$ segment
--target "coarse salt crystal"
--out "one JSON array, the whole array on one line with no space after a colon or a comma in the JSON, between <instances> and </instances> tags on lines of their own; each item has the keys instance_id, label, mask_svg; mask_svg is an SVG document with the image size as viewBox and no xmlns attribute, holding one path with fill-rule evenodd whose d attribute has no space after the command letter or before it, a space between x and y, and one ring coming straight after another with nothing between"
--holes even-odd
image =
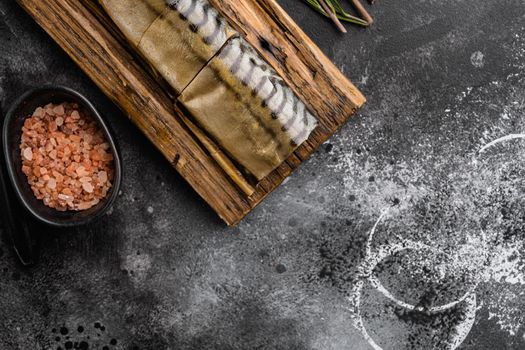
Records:
<instances>
[{"instance_id":1,"label":"coarse salt crystal","mask_svg":"<svg viewBox=\"0 0 525 350\"><path fill-rule=\"evenodd\" d=\"M76 119L76 120L80 119L80 115L78 111L74 110L76 111L74 111L71 113L71 117L72 119Z\"/></svg>"},{"instance_id":2,"label":"coarse salt crystal","mask_svg":"<svg viewBox=\"0 0 525 350\"><path fill-rule=\"evenodd\" d=\"M55 189L57 184L55 179L53 178L51 178L48 180L47 187L51 189Z\"/></svg>"},{"instance_id":3,"label":"coarse salt crystal","mask_svg":"<svg viewBox=\"0 0 525 350\"><path fill-rule=\"evenodd\" d=\"M87 202L82 202L77 205L77 209L80 210L85 210L91 207L92 205L91 203Z\"/></svg>"},{"instance_id":4,"label":"coarse salt crystal","mask_svg":"<svg viewBox=\"0 0 525 350\"><path fill-rule=\"evenodd\" d=\"M61 103L60 105L56 106L53 110L56 115L60 116L64 114L65 112L64 107Z\"/></svg>"},{"instance_id":5,"label":"coarse salt crystal","mask_svg":"<svg viewBox=\"0 0 525 350\"><path fill-rule=\"evenodd\" d=\"M53 131L57 131L57 125L54 121L50 121L48 125L50 131L51 129L52 133Z\"/></svg>"},{"instance_id":6,"label":"coarse salt crystal","mask_svg":"<svg viewBox=\"0 0 525 350\"><path fill-rule=\"evenodd\" d=\"M33 158L33 153L31 148L29 147L28 147L24 149L23 154L24 158L29 161L31 161Z\"/></svg>"},{"instance_id":7,"label":"coarse salt crystal","mask_svg":"<svg viewBox=\"0 0 525 350\"><path fill-rule=\"evenodd\" d=\"M41 107L39 107L34 111L33 116L40 117L42 117L44 114L44 109Z\"/></svg>"},{"instance_id":8,"label":"coarse salt crystal","mask_svg":"<svg viewBox=\"0 0 525 350\"><path fill-rule=\"evenodd\" d=\"M82 166L80 166L76 168L76 172L79 177L82 177L88 174L87 173L85 170L85 167L81 165Z\"/></svg>"},{"instance_id":9,"label":"coarse salt crystal","mask_svg":"<svg viewBox=\"0 0 525 350\"><path fill-rule=\"evenodd\" d=\"M67 201L71 200L72 198L71 196L60 193L57 197L62 200Z\"/></svg>"},{"instance_id":10,"label":"coarse salt crystal","mask_svg":"<svg viewBox=\"0 0 525 350\"><path fill-rule=\"evenodd\" d=\"M92 184L88 182L83 182L82 185L82 187L86 192L91 193L93 192L94 188Z\"/></svg>"},{"instance_id":11,"label":"coarse salt crystal","mask_svg":"<svg viewBox=\"0 0 525 350\"><path fill-rule=\"evenodd\" d=\"M108 176L106 171L100 171L98 174L98 178L101 183L106 183L108 179Z\"/></svg>"}]
</instances>

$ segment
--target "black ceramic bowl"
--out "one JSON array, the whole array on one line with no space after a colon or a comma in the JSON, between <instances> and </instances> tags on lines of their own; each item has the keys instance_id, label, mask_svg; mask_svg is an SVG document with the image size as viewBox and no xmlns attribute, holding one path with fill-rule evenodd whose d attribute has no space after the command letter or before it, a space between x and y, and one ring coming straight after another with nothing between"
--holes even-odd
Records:
<instances>
[{"instance_id":1,"label":"black ceramic bowl","mask_svg":"<svg viewBox=\"0 0 525 350\"><path fill-rule=\"evenodd\" d=\"M3 126L2 135L2 146L10 180L18 197L31 214L44 223L59 227L68 227L86 224L104 214L110 207L117 197L121 181L122 172L119 154L113 138L109 129L101 116L89 101L80 94L66 87L55 86L34 89L27 92L16 101L6 115ZM92 208L82 211L69 211L61 212L46 206L43 202L35 197L28 183L26 175L21 171L22 163L20 151L20 143L23 123L27 117L31 116L36 108L51 103L56 103L69 102L77 103L82 111L97 121L107 140L114 158L114 166L115 172L112 187L105 198Z\"/></svg>"}]
</instances>

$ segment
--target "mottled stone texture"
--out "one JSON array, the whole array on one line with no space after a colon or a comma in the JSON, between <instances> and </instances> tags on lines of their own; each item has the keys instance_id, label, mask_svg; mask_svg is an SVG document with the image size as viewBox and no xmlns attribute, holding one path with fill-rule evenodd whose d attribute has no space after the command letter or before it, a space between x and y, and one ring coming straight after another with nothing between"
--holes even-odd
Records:
<instances>
[{"instance_id":1,"label":"mottled stone texture","mask_svg":"<svg viewBox=\"0 0 525 350\"><path fill-rule=\"evenodd\" d=\"M377 23L369 30L350 27L347 36L339 35L330 23L297 0L279 1L307 32L366 95L369 103L267 200L236 228L226 228L137 130L30 18L11 0L0 0L0 95L2 112L26 89L48 83L63 84L79 90L92 100L114 128L122 153L124 172L122 191L111 213L88 227L61 231L39 228L41 256L38 266L28 269L20 267L5 238L0 245L0 349L106 349L165 349L363 350L373 348L353 324L352 303L345 296L355 296L359 266L367 259L365 244L369 232L383 210L390 208L374 239L374 246L408 238L434 248L389 258L375 274L395 297L424 307L422 312L410 311L390 301L362 279L360 314L371 338L384 349L452 349L471 312L474 304L475 319L461 349L525 349L523 278L524 204L525 141L510 141L492 148L484 161L476 151L496 138L525 131L525 3L521 0L378 1L371 9ZM490 241L488 252L497 252L488 264L482 259L467 273L450 256L472 263L485 248L459 254L457 250L481 239L479 232ZM457 299L467 291L471 297L441 313L427 312L424 306L443 304ZM450 276L457 288L443 288L445 276ZM484 275L478 268L488 265L491 272Z\"/></svg>"}]
</instances>

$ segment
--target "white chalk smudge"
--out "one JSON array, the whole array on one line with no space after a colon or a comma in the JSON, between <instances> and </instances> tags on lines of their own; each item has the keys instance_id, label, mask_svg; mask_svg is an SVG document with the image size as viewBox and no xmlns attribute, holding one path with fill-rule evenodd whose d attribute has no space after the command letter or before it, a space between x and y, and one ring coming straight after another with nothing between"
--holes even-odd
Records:
<instances>
[{"instance_id":1,"label":"white chalk smudge","mask_svg":"<svg viewBox=\"0 0 525 350\"><path fill-rule=\"evenodd\" d=\"M525 138L525 134L511 134L497 139L489 143L482 147L479 151L479 153L483 153L484 152L488 149L499 143L501 143L507 141L516 139Z\"/></svg>"},{"instance_id":2,"label":"white chalk smudge","mask_svg":"<svg viewBox=\"0 0 525 350\"><path fill-rule=\"evenodd\" d=\"M133 281L137 283L139 282L143 282L147 276L147 274L151 267L152 263L150 256L146 254L137 254L133 253L126 256L125 259L121 265L121 269L128 271L128 274Z\"/></svg>"},{"instance_id":3,"label":"white chalk smudge","mask_svg":"<svg viewBox=\"0 0 525 350\"><path fill-rule=\"evenodd\" d=\"M477 68L483 68L485 63L484 60L484 54L480 51L476 51L471 55L470 60L472 65Z\"/></svg>"},{"instance_id":4,"label":"white chalk smudge","mask_svg":"<svg viewBox=\"0 0 525 350\"><path fill-rule=\"evenodd\" d=\"M370 76L368 70L368 65L365 69L364 74L362 75L359 83L363 85L366 85L368 81Z\"/></svg>"},{"instance_id":5,"label":"white chalk smudge","mask_svg":"<svg viewBox=\"0 0 525 350\"><path fill-rule=\"evenodd\" d=\"M477 308L477 299L475 294L471 292L465 301L467 305L466 316L464 320L460 325L456 327L454 336L450 342L450 349L455 350L462 344L469 334L475 322Z\"/></svg>"},{"instance_id":6,"label":"white chalk smudge","mask_svg":"<svg viewBox=\"0 0 525 350\"><path fill-rule=\"evenodd\" d=\"M468 335L474 323L477 307L476 296L474 292L477 287L477 284L468 289L464 295L455 301L426 309L398 299L384 287L380 281L374 274L374 270L381 262L399 252L404 251L435 251L435 248L419 242L403 239L398 243L393 243L377 248L375 253L371 250L374 236L380 223L387 213L385 209L372 228L366 243L366 254L365 258L358 268L358 280L354 285L348 298L351 306L350 310L353 316L353 323L374 350L384 350L369 334L364 324L361 309L361 294L365 283L368 282L378 291L401 308L412 311L424 311L430 314L436 314L453 308L462 303L466 303L466 314L462 322L456 326L455 333L452 339L449 343L449 349L454 350L460 346Z\"/></svg>"},{"instance_id":7,"label":"white chalk smudge","mask_svg":"<svg viewBox=\"0 0 525 350\"><path fill-rule=\"evenodd\" d=\"M477 235L467 235L464 240L455 242L453 250L441 251L438 244L424 243L397 236L392 241L392 233L388 234L391 241L372 250L373 240L380 224L388 212L385 209L372 227L366 243L364 259L358 267L357 280L352 287L348 299L354 327L359 330L371 347L376 350L383 350L371 336L365 326L361 309L362 290L367 283L400 308L411 311L423 311L429 314L436 314L462 305L465 315L455 327L453 337L448 340L448 348L453 350L459 347L467 337L474 324L478 308L477 299L477 288L484 284L502 284L510 286L519 286L517 291L505 288L495 295L485 296L490 319L494 319L501 329L515 336L525 323L525 317L521 315L520 307L516 300L525 296L522 286L525 286L525 260L521 253L525 242L516 237L512 240L501 240L498 232L491 232L487 235L484 231ZM428 252L426 264L437 266L437 270L451 271L467 281L472 281L471 285L465 286L465 292L455 300L441 305L426 307L416 305L398 298L384 286L374 271L381 262L400 252L410 253L417 252ZM525 139L525 134L510 134L486 143L476 154L480 156L496 146L512 140ZM437 253L447 257L445 261L434 261L430 253ZM418 278L416 271L413 278ZM487 187L487 193L492 190ZM473 276L462 277L469 274Z\"/></svg>"}]
</instances>

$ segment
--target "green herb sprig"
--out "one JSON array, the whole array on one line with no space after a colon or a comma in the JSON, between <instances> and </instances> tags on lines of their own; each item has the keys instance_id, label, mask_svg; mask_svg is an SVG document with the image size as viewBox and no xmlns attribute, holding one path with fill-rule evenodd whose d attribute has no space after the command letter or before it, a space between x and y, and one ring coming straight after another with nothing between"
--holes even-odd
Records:
<instances>
[{"instance_id":1,"label":"green herb sprig","mask_svg":"<svg viewBox=\"0 0 525 350\"><path fill-rule=\"evenodd\" d=\"M327 4L332 10L335 14L338 19L347 22L359 25L365 27L369 26L368 22L358 17L352 15L346 12L339 2L339 0L324 0ZM318 12L327 17L331 17L323 8L319 1L324 1L322 0L303 0L310 6Z\"/></svg>"}]
</instances>

